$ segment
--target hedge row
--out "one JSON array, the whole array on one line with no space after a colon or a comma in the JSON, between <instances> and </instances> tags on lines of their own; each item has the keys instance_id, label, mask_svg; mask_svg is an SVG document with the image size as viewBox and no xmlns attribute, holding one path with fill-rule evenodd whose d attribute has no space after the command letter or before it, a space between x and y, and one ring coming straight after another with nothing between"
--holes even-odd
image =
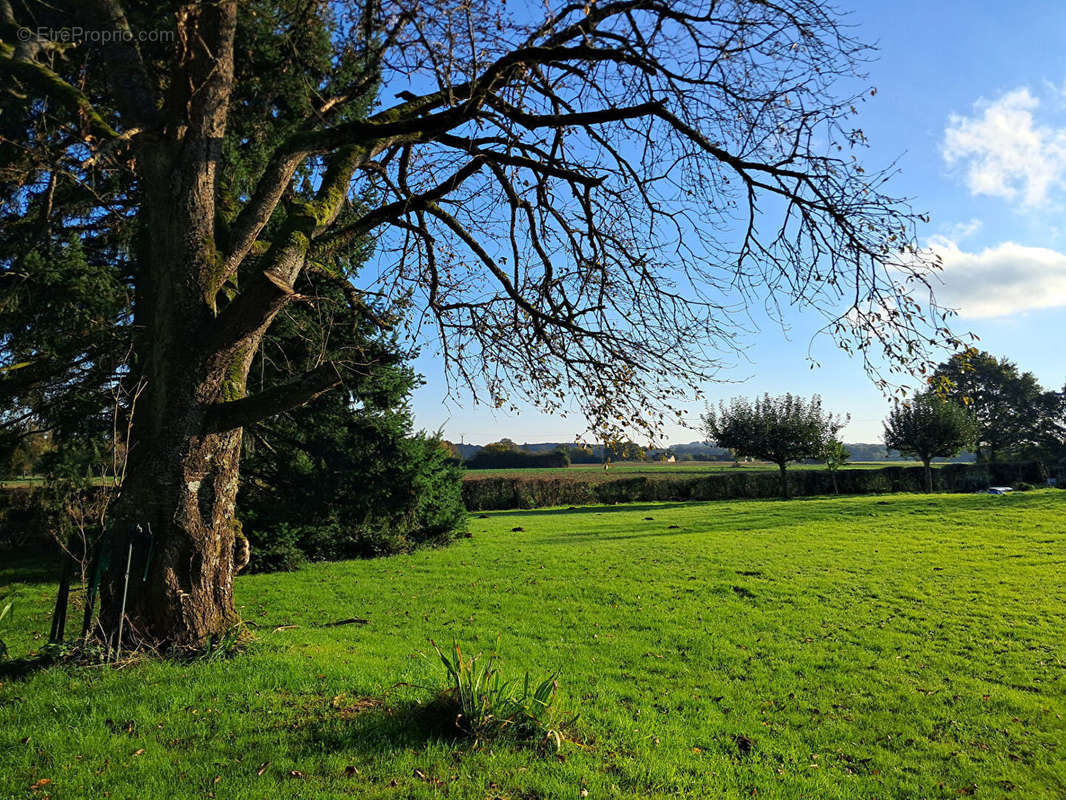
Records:
<instances>
[{"instance_id":1,"label":"hedge row","mask_svg":"<svg viewBox=\"0 0 1066 800\"><path fill-rule=\"evenodd\" d=\"M463 482L463 499L468 510L474 511L653 501L716 500L778 497L780 490L778 471L723 471L698 476L670 475L659 477L623 477L606 481L575 478L573 472L567 477L472 477ZM945 492L970 492L996 485L1014 485L1022 482L1043 485L1050 472L1039 462L982 464L948 464L934 470L934 489ZM0 489L0 547L17 547L33 542L48 543L47 517L38 490L26 488ZM837 473L837 483L841 494L867 494L924 491L923 468L890 466L879 469L846 469ZM788 472L792 496L828 495L834 493L831 474L825 470L797 470ZM1066 488L1066 467L1053 468L1050 475L1057 478L1059 486Z\"/></svg>"},{"instance_id":2,"label":"hedge row","mask_svg":"<svg viewBox=\"0 0 1066 800\"><path fill-rule=\"evenodd\" d=\"M572 477L468 477L463 483L463 497L469 511L534 508L567 505L607 504L647 501L722 500L753 498L774 498L780 496L780 475L775 469L763 471L724 471L698 476L631 477L605 481L576 479ZM1038 462L983 464L947 464L933 470L934 490L945 492L972 492L994 485L1012 485L1023 482L1043 485L1048 475L1045 466ZM889 466L879 469L851 469L837 472L837 486L841 494L869 494L924 491L924 472L922 467ZM787 473L792 496L828 495L834 493L833 479L828 470L795 470Z\"/></svg>"},{"instance_id":3,"label":"hedge row","mask_svg":"<svg viewBox=\"0 0 1066 800\"><path fill-rule=\"evenodd\" d=\"M31 543L45 542L51 543L47 528L47 517L37 489L19 487L0 489L0 547L19 548Z\"/></svg>"}]
</instances>

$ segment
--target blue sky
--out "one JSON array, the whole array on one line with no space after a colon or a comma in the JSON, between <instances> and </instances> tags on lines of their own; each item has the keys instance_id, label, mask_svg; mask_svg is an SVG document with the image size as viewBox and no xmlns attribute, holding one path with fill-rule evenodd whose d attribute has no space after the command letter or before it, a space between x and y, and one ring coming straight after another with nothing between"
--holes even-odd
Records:
<instances>
[{"instance_id":1,"label":"blue sky","mask_svg":"<svg viewBox=\"0 0 1066 800\"><path fill-rule=\"evenodd\" d=\"M1066 43L1066 3L1052 0L1007 3L984 0L854 0L842 4L859 37L878 46L877 60L868 66L869 83L879 91L862 107L858 122L872 144L863 161L872 168L897 160L902 173L890 183L890 192L912 198L915 207L932 215L921 239L940 253L945 265L938 297L961 312L952 327L979 335L978 346L1034 372L1047 389L1066 384ZM843 435L848 441L879 441L888 402L867 378L861 363L836 350L828 338L816 340L810 350L821 365L812 370L807 359L812 334L822 325L819 316L792 311L787 314L788 332L768 320L750 340L745 359L722 376L733 382L703 387L709 401L765 392L820 393L827 408L853 416ZM443 431L446 438L481 444L507 436L519 442L571 440L586 430L584 419L551 417L529 408L516 415L499 413L460 393L444 403L446 385L431 343L414 365L427 382L412 398L417 427ZM701 437L695 431L674 427L666 430L667 442L687 442ZM688 404L690 423L696 426L704 402Z\"/></svg>"}]
</instances>

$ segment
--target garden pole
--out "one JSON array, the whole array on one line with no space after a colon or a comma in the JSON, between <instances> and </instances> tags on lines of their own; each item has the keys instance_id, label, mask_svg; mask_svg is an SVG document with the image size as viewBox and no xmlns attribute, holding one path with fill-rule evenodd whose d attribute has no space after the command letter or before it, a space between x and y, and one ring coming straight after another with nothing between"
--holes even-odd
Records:
<instances>
[{"instance_id":1,"label":"garden pole","mask_svg":"<svg viewBox=\"0 0 1066 800\"><path fill-rule=\"evenodd\" d=\"M53 615L49 640L51 644L62 643L64 639L73 567L73 560L69 554L64 551L61 556L63 560L63 566L55 609Z\"/></svg>"},{"instance_id":2,"label":"garden pole","mask_svg":"<svg viewBox=\"0 0 1066 800\"><path fill-rule=\"evenodd\" d=\"M130 535L128 546L127 562L125 570L123 590L122 598L120 608L120 616L118 626L115 656L114 660L118 661L120 657L122 642L122 636L126 604L130 570L132 561L133 547L133 537Z\"/></svg>"},{"instance_id":3,"label":"garden pole","mask_svg":"<svg viewBox=\"0 0 1066 800\"><path fill-rule=\"evenodd\" d=\"M103 571L105 567L105 557L106 549L109 545L109 539L106 529L96 544L90 563L88 584L86 588L85 605L81 635L83 644L87 642L92 624L94 607Z\"/></svg>"}]
</instances>

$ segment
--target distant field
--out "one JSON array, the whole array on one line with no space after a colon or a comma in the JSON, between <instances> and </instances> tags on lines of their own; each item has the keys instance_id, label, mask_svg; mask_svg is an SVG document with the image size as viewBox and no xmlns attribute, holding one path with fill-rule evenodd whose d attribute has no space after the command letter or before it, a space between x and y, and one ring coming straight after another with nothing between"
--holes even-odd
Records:
<instances>
[{"instance_id":1,"label":"distant field","mask_svg":"<svg viewBox=\"0 0 1066 800\"><path fill-rule=\"evenodd\" d=\"M922 800L1062 800L1066 795L1066 491L1042 490L1012 495L891 495L782 501L644 504L494 513L471 518L471 536L448 548L376 560L313 565L293 574L239 576L235 590L243 616L257 625L258 642L242 656L206 663L154 662L120 669L54 668L15 679L0 672L0 798L303 800L486 800L605 800ZM582 715L558 758L500 744L480 748L421 730L409 704L429 698L442 680L429 640L449 645L454 636L470 653L500 644L508 675L559 673L561 707ZM49 569L0 560L0 596L17 593L2 635L16 656L39 647L47 630L56 585ZM367 624L330 626L355 615Z\"/></svg>"},{"instance_id":2,"label":"distant field","mask_svg":"<svg viewBox=\"0 0 1066 800\"><path fill-rule=\"evenodd\" d=\"M43 477L37 476L28 476L20 478L7 480L0 480L0 488L23 488L34 487L43 485L44 481Z\"/></svg>"},{"instance_id":3,"label":"distant field","mask_svg":"<svg viewBox=\"0 0 1066 800\"><path fill-rule=\"evenodd\" d=\"M606 479L622 476L640 475L654 477L677 475L691 476L721 472L778 470L777 465L763 462L743 463L738 467L731 462L690 462L670 463L618 462L612 463L608 471L604 471L602 464L573 464L568 467L549 468L472 469L466 471L464 478L468 480L484 477L521 477L525 476L591 479L597 476ZM878 469L890 466L908 467L921 466L919 461L892 461L888 462L857 462L848 464L844 469ZM821 464L795 464L789 466L789 470L825 470L825 466Z\"/></svg>"},{"instance_id":4,"label":"distant field","mask_svg":"<svg viewBox=\"0 0 1066 800\"><path fill-rule=\"evenodd\" d=\"M484 477L519 477L526 476L549 477L579 477L584 480L634 475L655 476L711 474L717 472L755 471L776 470L776 465L764 462L742 463L739 467L730 462L683 462L677 463L613 462L608 472L603 470L602 464L574 464L564 468L520 468L467 470L464 476L466 480ZM842 469L876 469L890 466L910 467L922 465L917 461L851 462ZM43 485L43 478L39 476L27 476L19 479L0 481L0 488L25 488ZM796 464L788 466L790 470L826 469L822 464Z\"/></svg>"}]
</instances>

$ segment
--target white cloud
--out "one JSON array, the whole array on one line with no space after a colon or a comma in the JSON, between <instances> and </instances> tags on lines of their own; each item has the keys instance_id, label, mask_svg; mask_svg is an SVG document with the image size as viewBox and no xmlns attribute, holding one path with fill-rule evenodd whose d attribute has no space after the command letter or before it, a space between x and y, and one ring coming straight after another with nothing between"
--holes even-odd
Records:
<instances>
[{"instance_id":1,"label":"white cloud","mask_svg":"<svg viewBox=\"0 0 1066 800\"><path fill-rule=\"evenodd\" d=\"M944 269L940 274L943 284L937 293L939 303L957 309L962 318L993 318L1038 309L1066 306L1066 254L1050 249L1005 242L982 251L972 253L961 250L956 242L942 235L930 239L930 246L942 259Z\"/></svg>"},{"instance_id":2,"label":"white cloud","mask_svg":"<svg viewBox=\"0 0 1066 800\"><path fill-rule=\"evenodd\" d=\"M967 183L972 193L1021 200L1026 206L1039 206L1045 204L1051 191L1066 184L1066 128L1037 123L1034 115L1041 102L1024 87L1007 93L995 101L980 100L974 104L975 115L971 117L954 114L950 115L942 147L943 157L949 165L965 165Z\"/></svg>"},{"instance_id":3,"label":"white cloud","mask_svg":"<svg viewBox=\"0 0 1066 800\"><path fill-rule=\"evenodd\" d=\"M981 220L972 218L965 222L953 223L943 228L943 237L956 242L967 239L979 232L983 226Z\"/></svg>"},{"instance_id":4,"label":"white cloud","mask_svg":"<svg viewBox=\"0 0 1066 800\"><path fill-rule=\"evenodd\" d=\"M1042 82L1046 91L1060 106L1066 106L1066 80L1061 84L1057 84L1052 81L1046 79Z\"/></svg>"}]
</instances>

